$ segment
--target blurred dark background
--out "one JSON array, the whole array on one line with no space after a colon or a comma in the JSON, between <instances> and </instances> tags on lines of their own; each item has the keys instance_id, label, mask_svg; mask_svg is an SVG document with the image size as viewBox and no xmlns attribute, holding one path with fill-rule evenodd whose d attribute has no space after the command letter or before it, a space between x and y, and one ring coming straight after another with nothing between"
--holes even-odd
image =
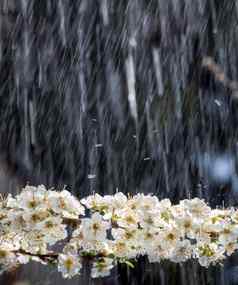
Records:
<instances>
[{"instance_id":1,"label":"blurred dark background","mask_svg":"<svg viewBox=\"0 0 238 285\"><path fill-rule=\"evenodd\" d=\"M225 199L235 200L231 192L237 190L236 183L232 179L235 175L237 160L237 103L225 79L217 80L216 76L202 65L202 60L208 55L219 65L229 80L237 81L237 48L238 38L237 29L238 9L236 1L197 0L192 2L187 0L176 1L140 0L127 1L89 0L85 1L53 0L48 1L22 0L2 0L0 4L1 9L0 26L0 155L6 166L25 183L37 184L42 183L49 187L61 187L66 184L73 192L83 195L96 191L102 193L112 193L116 191L130 192L145 191L176 200L186 197L202 196L216 204ZM218 168L218 173L227 162L235 166L223 176L222 181L213 176L214 160L217 156L225 160Z\"/></svg>"}]
</instances>

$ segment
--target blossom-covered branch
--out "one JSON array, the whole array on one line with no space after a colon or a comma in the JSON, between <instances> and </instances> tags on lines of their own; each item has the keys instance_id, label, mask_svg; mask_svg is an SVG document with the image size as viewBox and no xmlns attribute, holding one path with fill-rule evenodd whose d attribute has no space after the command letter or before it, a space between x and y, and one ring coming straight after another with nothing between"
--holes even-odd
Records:
<instances>
[{"instance_id":1,"label":"blossom-covered branch","mask_svg":"<svg viewBox=\"0 0 238 285\"><path fill-rule=\"evenodd\" d=\"M102 196L95 194L79 200L66 190L60 191L48 190L43 186L26 186L18 196L14 197L10 195L0 201L0 268L4 271L21 264L25 264L32 260L46 264L55 264L66 279L79 274L83 263L86 261L91 263L91 276L95 278L109 275L111 269L119 263L124 263L131 267L139 256L147 256L150 263L159 262L165 259L174 262L184 262L189 259L198 259L200 265L207 267L211 264L221 263L225 257L232 254L238 247L238 212L235 208L223 209L211 209L203 200L196 198L189 200L182 200L178 205L172 205L169 199L159 201L156 196L140 194L128 198L122 193Z\"/></svg>"}]
</instances>

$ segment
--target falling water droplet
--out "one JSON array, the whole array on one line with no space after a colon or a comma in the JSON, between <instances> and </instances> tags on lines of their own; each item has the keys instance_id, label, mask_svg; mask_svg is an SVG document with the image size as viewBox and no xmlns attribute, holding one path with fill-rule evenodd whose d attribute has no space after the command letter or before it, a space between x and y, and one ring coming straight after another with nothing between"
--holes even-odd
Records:
<instances>
[{"instance_id":1,"label":"falling water droplet","mask_svg":"<svg viewBox=\"0 0 238 285\"><path fill-rule=\"evenodd\" d=\"M88 177L88 179L95 179L96 177L96 175L94 174L89 174Z\"/></svg>"},{"instance_id":2,"label":"falling water droplet","mask_svg":"<svg viewBox=\"0 0 238 285\"><path fill-rule=\"evenodd\" d=\"M101 12L103 20L104 27L105 25L106 27L109 23L109 19L108 8L108 0L101 0Z\"/></svg>"},{"instance_id":3,"label":"falling water droplet","mask_svg":"<svg viewBox=\"0 0 238 285\"><path fill-rule=\"evenodd\" d=\"M162 75L162 70L160 56L160 50L157 48L153 48L152 52L153 54L153 59L155 71L157 85L158 93L159 96L162 96L164 92L164 89Z\"/></svg>"},{"instance_id":4,"label":"falling water droplet","mask_svg":"<svg viewBox=\"0 0 238 285\"><path fill-rule=\"evenodd\" d=\"M133 59L132 54L130 53L126 61L126 73L127 77L128 95L128 99L131 112L132 115L136 123L137 123L137 117L138 119L137 110L136 93L135 88L135 84L136 80L135 77L135 73Z\"/></svg>"}]
</instances>

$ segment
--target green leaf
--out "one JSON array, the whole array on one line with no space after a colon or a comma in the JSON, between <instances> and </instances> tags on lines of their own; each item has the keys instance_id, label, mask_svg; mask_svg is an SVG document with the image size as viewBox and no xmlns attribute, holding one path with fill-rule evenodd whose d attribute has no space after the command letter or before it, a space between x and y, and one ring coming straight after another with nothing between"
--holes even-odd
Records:
<instances>
[{"instance_id":1,"label":"green leaf","mask_svg":"<svg viewBox=\"0 0 238 285\"><path fill-rule=\"evenodd\" d=\"M124 262L128 267L133 268L135 267L133 263L127 260Z\"/></svg>"},{"instance_id":2,"label":"green leaf","mask_svg":"<svg viewBox=\"0 0 238 285\"><path fill-rule=\"evenodd\" d=\"M121 258L120 260L119 258L119 263L122 263L123 265L123 263L127 265L128 267L133 268L135 267L133 263L129 260L125 258Z\"/></svg>"}]
</instances>

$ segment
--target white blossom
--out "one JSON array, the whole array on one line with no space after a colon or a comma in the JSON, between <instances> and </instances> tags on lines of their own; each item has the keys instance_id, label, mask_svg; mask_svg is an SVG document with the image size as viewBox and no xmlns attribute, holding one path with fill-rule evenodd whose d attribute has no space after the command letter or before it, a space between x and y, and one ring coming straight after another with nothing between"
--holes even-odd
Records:
<instances>
[{"instance_id":1,"label":"white blossom","mask_svg":"<svg viewBox=\"0 0 238 285\"><path fill-rule=\"evenodd\" d=\"M205 267L222 262L224 258L233 254L238 248L238 210L234 208L222 209L212 209L202 200L198 198L182 200L178 205L172 205L169 199L159 201L157 197L150 195L138 194L134 196L127 196L120 192L113 195L102 196L98 194L94 194L79 200L66 190L60 191L48 190L43 186L26 186L19 194L14 197L10 195L0 201L0 265L3 270L7 270L13 266L27 263L31 260L46 264L51 261L57 263L59 270L65 278L70 278L80 273L81 261L85 256L89 256L93 263L91 274L92 278L108 276L110 271L117 262L124 262L130 265L130 260L144 255L148 257L149 262L159 262L165 259L174 262L184 262L190 259L197 259L200 265ZM51 250L54 245L62 245L59 254Z\"/></svg>"},{"instance_id":2,"label":"white blossom","mask_svg":"<svg viewBox=\"0 0 238 285\"><path fill-rule=\"evenodd\" d=\"M85 211L84 207L81 204L71 193L66 190L64 190L61 192L51 191L51 192L48 197L48 202L50 207L55 213L60 214L65 218L73 219L77 219L80 215L84 215Z\"/></svg>"},{"instance_id":3,"label":"white blossom","mask_svg":"<svg viewBox=\"0 0 238 285\"><path fill-rule=\"evenodd\" d=\"M104 217L97 212L93 214L92 214L91 218L86 218L82 220L82 230L84 237L88 240L94 240L101 241L105 240L107 236L107 232L106 231L110 228L110 224L108 221L104 221L103 218Z\"/></svg>"},{"instance_id":4,"label":"white blossom","mask_svg":"<svg viewBox=\"0 0 238 285\"><path fill-rule=\"evenodd\" d=\"M82 267L80 262L78 256L72 255L60 254L58 258L58 268L59 272L61 272L64 278L71 278L74 276L79 274L81 267Z\"/></svg>"},{"instance_id":5,"label":"white blossom","mask_svg":"<svg viewBox=\"0 0 238 285\"><path fill-rule=\"evenodd\" d=\"M110 272L113 267L114 267L113 262L114 262L113 259L109 258L103 258L93 263L93 266L91 272L91 276L92 278L105 277L110 275Z\"/></svg>"}]
</instances>

